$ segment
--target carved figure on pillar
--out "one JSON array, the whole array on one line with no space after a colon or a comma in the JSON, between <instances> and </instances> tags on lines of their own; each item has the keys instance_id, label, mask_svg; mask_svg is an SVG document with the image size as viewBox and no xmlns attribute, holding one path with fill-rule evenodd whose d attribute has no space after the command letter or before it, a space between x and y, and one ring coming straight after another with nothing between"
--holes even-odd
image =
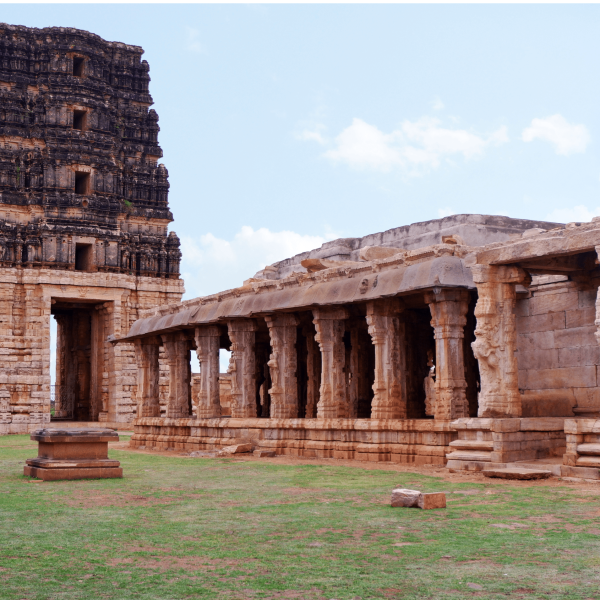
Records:
<instances>
[{"instance_id":1,"label":"carved figure on pillar","mask_svg":"<svg viewBox=\"0 0 600 600\"><path fill-rule=\"evenodd\" d=\"M344 320L349 317L347 309L341 308L320 308L313 310L314 323L317 333L315 338L320 347L322 363L320 396L317 407L317 418L323 419L342 418L348 418L348 407L345 372L345 347L343 338L345 330Z\"/></svg>"},{"instance_id":2,"label":"carved figure on pillar","mask_svg":"<svg viewBox=\"0 0 600 600\"><path fill-rule=\"evenodd\" d=\"M137 367L137 417L160 417L159 382L159 351L160 343L158 339L154 338L140 339L134 341Z\"/></svg>"},{"instance_id":3,"label":"carved figure on pillar","mask_svg":"<svg viewBox=\"0 0 600 600\"><path fill-rule=\"evenodd\" d=\"M434 418L444 420L450 420L469 416L468 403L466 396L466 387L463 345L464 331L469 301L469 294L467 290L449 289L442 288L438 293L428 292L425 296L425 300L429 306L432 317L431 324L434 329L434 333L436 344L436 370Z\"/></svg>"},{"instance_id":4,"label":"carved figure on pillar","mask_svg":"<svg viewBox=\"0 0 600 600\"><path fill-rule=\"evenodd\" d=\"M196 404L197 419L219 417L221 414L219 379L219 364L220 332L217 326L197 327L195 331L196 350L201 369L200 378L200 389L198 395L194 400Z\"/></svg>"},{"instance_id":5,"label":"carved figure on pillar","mask_svg":"<svg viewBox=\"0 0 600 600\"><path fill-rule=\"evenodd\" d=\"M272 351L268 364L270 371L272 385L269 391L271 397L270 418L298 418L297 350L296 346L298 319L291 313L278 314L266 316L265 320L269 329Z\"/></svg>"},{"instance_id":6,"label":"carved figure on pillar","mask_svg":"<svg viewBox=\"0 0 600 600\"><path fill-rule=\"evenodd\" d=\"M477 326L475 332L476 340L472 344L474 355L479 363L481 386L478 417L521 417L521 399L518 388L518 380L517 361L515 356L516 344L516 324L514 312L516 301L516 284L520 283L529 284L530 276L520 267L502 266L475 265L471 268L478 293L478 299L475 311Z\"/></svg>"},{"instance_id":7,"label":"carved figure on pillar","mask_svg":"<svg viewBox=\"0 0 600 600\"><path fill-rule=\"evenodd\" d=\"M389 300L372 301L367 303L367 316L368 330L375 348L375 380L373 385L374 395L372 403L371 419L407 419L405 327L399 316L404 309L401 299Z\"/></svg>"},{"instance_id":8,"label":"carved figure on pillar","mask_svg":"<svg viewBox=\"0 0 600 600\"><path fill-rule=\"evenodd\" d=\"M231 416L235 418L251 418L257 416L256 395L255 341L256 323L250 319L240 319L228 321L228 333L232 344L231 349L232 353L229 371L232 375L231 382Z\"/></svg>"},{"instance_id":9,"label":"carved figure on pillar","mask_svg":"<svg viewBox=\"0 0 600 600\"><path fill-rule=\"evenodd\" d=\"M174 333L162 335L163 343L166 355L169 372L169 389L167 413L167 418L189 418L191 415L191 386L190 343L185 334L181 333Z\"/></svg>"}]
</instances>

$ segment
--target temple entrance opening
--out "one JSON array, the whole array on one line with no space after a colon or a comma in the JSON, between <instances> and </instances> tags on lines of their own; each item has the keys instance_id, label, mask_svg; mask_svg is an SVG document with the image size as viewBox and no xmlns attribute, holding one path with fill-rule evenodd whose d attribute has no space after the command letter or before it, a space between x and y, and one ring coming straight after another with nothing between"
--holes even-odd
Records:
<instances>
[{"instance_id":1,"label":"temple entrance opening","mask_svg":"<svg viewBox=\"0 0 600 600\"><path fill-rule=\"evenodd\" d=\"M107 396L107 387L104 377L103 311L96 310L97 301L86 302L61 299L53 300L51 313L56 322L56 372L54 390L54 414L51 421L98 421L103 410L103 396Z\"/></svg>"}]
</instances>

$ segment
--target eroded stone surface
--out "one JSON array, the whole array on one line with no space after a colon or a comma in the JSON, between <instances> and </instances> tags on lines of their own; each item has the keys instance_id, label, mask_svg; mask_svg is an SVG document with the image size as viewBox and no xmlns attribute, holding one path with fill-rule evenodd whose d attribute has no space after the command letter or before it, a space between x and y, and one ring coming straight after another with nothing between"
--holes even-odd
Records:
<instances>
[{"instance_id":1,"label":"eroded stone surface","mask_svg":"<svg viewBox=\"0 0 600 600\"><path fill-rule=\"evenodd\" d=\"M158 161L163 154L158 144L158 118L148 91L149 67L140 47L106 41L94 34L70 28L39 29L0 24L4 60L0 65L0 311L3 362L0 380L0 433L24 433L50 421L50 317L56 317L58 331L55 417L82 421L131 422L136 415L136 369L143 369L143 356L137 364L131 344L114 347L107 338L123 336L138 316L138 310L179 301L184 288L179 278L179 238L166 230L173 218L168 206L168 172ZM144 397L153 399L143 416L160 416L156 378L146 379L142 385Z\"/></svg>"}]
</instances>

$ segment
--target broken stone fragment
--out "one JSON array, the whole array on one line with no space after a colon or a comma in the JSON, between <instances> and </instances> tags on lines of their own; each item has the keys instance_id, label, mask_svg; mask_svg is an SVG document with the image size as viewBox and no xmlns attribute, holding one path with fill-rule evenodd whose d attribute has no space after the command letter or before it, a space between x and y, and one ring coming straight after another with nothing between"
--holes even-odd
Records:
<instances>
[{"instance_id":1,"label":"broken stone fragment","mask_svg":"<svg viewBox=\"0 0 600 600\"><path fill-rule=\"evenodd\" d=\"M400 488L392 490L391 507L411 507L420 508L425 510L437 508L446 508L446 500L445 493L423 493L419 491Z\"/></svg>"},{"instance_id":2,"label":"broken stone fragment","mask_svg":"<svg viewBox=\"0 0 600 600\"><path fill-rule=\"evenodd\" d=\"M253 452L254 457L255 456L260 457L275 457L276 455L275 451L272 450L258 449Z\"/></svg>"},{"instance_id":3,"label":"broken stone fragment","mask_svg":"<svg viewBox=\"0 0 600 600\"><path fill-rule=\"evenodd\" d=\"M227 446L222 448L217 454L219 456L229 456L235 454L244 453L248 453L252 451L252 444L245 443L247 444L240 444Z\"/></svg>"}]
</instances>

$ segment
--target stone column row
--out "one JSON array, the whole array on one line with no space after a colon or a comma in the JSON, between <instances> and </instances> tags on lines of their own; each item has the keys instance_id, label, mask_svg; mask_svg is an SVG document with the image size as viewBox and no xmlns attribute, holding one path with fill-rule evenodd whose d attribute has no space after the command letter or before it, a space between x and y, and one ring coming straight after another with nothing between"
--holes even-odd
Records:
<instances>
[{"instance_id":1,"label":"stone column row","mask_svg":"<svg viewBox=\"0 0 600 600\"><path fill-rule=\"evenodd\" d=\"M313 310L314 337L306 330L307 350L307 390L306 417L324 419L356 418L360 363L358 336L352 338L352 349L347 356L344 342L345 322L350 316L346 308L326 307ZM368 301L366 321L375 352L374 395L371 407L371 419L407 419L406 349L405 325L400 317L405 308L401 299ZM426 300L430 307L436 343L437 369L434 413L435 419L452 419L468 416L465 388L463 341L469 295L466 290L442 290L437 294L427 293ZM169 393L167 416L171 418L188 418L191 413L190 362L188 357L193 342L185 332L177 332L135 342L138 366L138 416L161 416L158 398L159 346L162 341L169 370ZM296 418L298 413L297 350L296 346L298 318L292 313L279 313L265 317L269 331L272 350L268 363L271 378L270 397L270 417L283 419ZM232 354L229 370L231 375L232 417L243 418L256 417L256 368L255 347L257 326L253 319L237 319L227 322ZM200 390L195 401L198 419L221 416L219 396L219 363L220 331L218 326L204 326L195 329L195 345L201 367ZM480 334L473 350L486 361ZM477 328L481 333L486 327L484 304L479 303L482 322Z\"/></svg>"}]
</instances>

